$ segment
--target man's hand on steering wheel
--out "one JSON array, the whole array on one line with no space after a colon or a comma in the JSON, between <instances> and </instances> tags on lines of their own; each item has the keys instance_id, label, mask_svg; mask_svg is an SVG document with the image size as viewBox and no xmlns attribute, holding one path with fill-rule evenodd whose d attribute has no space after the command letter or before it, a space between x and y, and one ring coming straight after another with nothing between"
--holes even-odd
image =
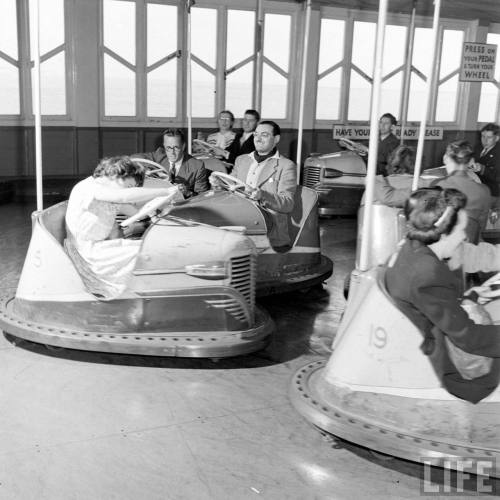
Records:
<instances>
[{"instance_id":1,"label":"man's hand on steering wheel","mask_svg":"<svg viewBox=\"0 0 500 500\"><path fill-rule=\"evenodd\" d=\"M221 172L214 171L210 176L209 181L213 189L224 189L229 191L238 193L253 201L257 201L261 199L261 190L251 187L246 183L235 177Z\"/></svg>"}]
</instances>

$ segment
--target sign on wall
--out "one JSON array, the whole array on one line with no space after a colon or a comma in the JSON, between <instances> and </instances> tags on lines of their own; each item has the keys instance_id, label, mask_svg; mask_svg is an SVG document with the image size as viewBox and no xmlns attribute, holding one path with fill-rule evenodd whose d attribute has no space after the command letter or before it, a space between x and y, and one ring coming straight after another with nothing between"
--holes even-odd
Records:
<instances>
[{"instance_id":1,"label":"sign on wall","mask_svg":"<svg viewBox=\"0 0 500 500\"><path fill-rule=\"evenodd\" d=\"M472 42L464 42L462 52L459 80L465 82L486 82L495 80L495 67L496 61L497 45L493 44L476 43Z\"/></svg>"},{"instance_id":2,"label":"sign on wall","mask_svg":"<svg viewBox=\"0 0 500 500\"><path fill-rule=\"evenodd\" d=\"M347 138L351 140L368 140L370 136L370 127L366 126L333 125L333 139L337 139ZM443 127L426 127L425 140L443 140ZM410 126L404 128L404 140L418 140L419 131L420 127L414 127ZM399 139L401 135L401 127L395 127L394 133Z\"/></svg>"}]
</instances>

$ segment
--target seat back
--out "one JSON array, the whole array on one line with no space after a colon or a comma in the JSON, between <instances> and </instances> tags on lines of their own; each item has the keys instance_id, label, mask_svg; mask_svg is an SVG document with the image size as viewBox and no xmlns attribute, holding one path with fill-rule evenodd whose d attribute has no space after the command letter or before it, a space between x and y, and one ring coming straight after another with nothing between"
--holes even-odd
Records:
<instances>
[{"instance_id":1,"label":"seat back","mask_svg":"<svg viewBox=\"0 0 500 500\"><path fill-rule=\"evenodd\" d=\"M401 209L375 203L372 207L372 219L370 241L370 250L368 266L369 268L385 264L390 256L395 252L398 244L405 236L407 231L404 213ZM357 247L356 252L356 268L359 269L359 263L365 211L364 205L359 208L358 215Z\"/></svg>"},{"instance_id":2,"label":"seat back","mask_svg":"<svg viewBox=\"0 0 500 500\"><path fill-rule=\"evenodd\" d=\"M306 246L319 246L318 211L318 194L312 189L298 184L294 197L294 207L288 218L288 229L291 241L293 246L299 245Z\"/></svg>"},{"instance_id":3,"label":"seat back","mask_svg":"<svg viewBox=\"0 0 500 500\"><path fill-rule=\"evenodd\" d=\"M66 237L66 227L65 218L67 207L67 200L45 209L40 215L39 219L43 228L47 230L52 237L62 246Z\"/></svg>"}]
</instances>

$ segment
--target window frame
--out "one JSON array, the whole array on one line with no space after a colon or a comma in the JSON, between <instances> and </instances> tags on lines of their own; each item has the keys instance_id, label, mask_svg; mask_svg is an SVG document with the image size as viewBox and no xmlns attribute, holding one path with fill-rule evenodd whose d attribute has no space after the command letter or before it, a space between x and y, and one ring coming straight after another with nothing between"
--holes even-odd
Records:
<instances>
[{"instance_id":1,"label":"window frame","mask_svg":"<svg viewBox=\"0 0 500 500\"><path fill-rule=\"evenodd\" d=\"M32 69L33 65L30 48L29 13L29 0L16 0L18 55L17 63L19 79L19 93L20 113L16 115L0 114L0 125L12 126L13 124L23 126L33 126L35 120L33 106L33 92ZM74 0L63 0L64 18L64 42L59 46L60 50L50 56L49 59L60 52L64 52L65 70L65 77L66 113L58 115L48 114L42 114L42 123L49 125L66 125L74 123L74 53L73 26ZM41 63L43 63L43 55L41 54Z\"/></svg>"},{"instance_id":2,"label":"window frame","mask_svg":"<svg viewBox=\"0 0 500 500\"><path fill-rule=\"evenodd\" d=\"M347 116L350 87L350 74L352 66L352 48L354 21L377 23L377 13L363 11L322 6L320 10L320 27L322 18L341 20L345 22L344 41L344 57L342 61L341 97L339 119L316 119L316 113L318 89L317 80L319 73L319 40L317 54L313 67L315 72L316 80L314 91L314 118L313 123L315 129L326 129L331 128L332 124L367 124L370 120L348 120ZM469 40L474 22L448 19L440 19L438 37L438 48L440 56L436 62L434 75L436 75L432 84L431 101L429 105L430 110L427 124L437 126L444 126L449 130L461 129L465 123L466 111L460 105L467 94L466 87L463 82L458 82L458 87L456 99L457 111L455 121L435 121L437 98L438 85L448 80L449 75L443 81L439 79L439 73L444 29L460 30L464 32L464 41ZM407 14L388 14L386 24L409 27L411 16ZM428 28L432 26L432 18L427 18L420 16L415 16L415 28ZM418 125L420 121L407 121L407 125ZM404 80L406 70L404 66L401 71ZM401 91L401 105L404 96ZM451 73L457 74L458 70ZM320 32L317 39L320 40ZM409 29L406 34L409 36Z\"/></svg>"}]
</instances>

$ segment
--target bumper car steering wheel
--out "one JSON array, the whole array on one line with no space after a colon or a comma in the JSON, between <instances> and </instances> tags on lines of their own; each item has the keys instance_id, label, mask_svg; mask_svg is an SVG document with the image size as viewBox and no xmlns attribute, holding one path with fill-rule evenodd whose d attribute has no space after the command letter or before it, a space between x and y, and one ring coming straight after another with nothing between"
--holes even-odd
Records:
<instances>
[{"instance_id":1,"label":"bumper car steering wheel","mask_svg":"<svg viewBox=\"0 0 500 500\"><path fill-rule=\"evenodd\" d=\"M132 158L133 161L138 163L145 164L146 176L147 178L167 180L170 178L164 167L157 163L151 160L143 158Z\"/></svg>"},{"instance_id":2,"label":"bumper car steering wheel","mask_svg":"<svg viewBox=\"0 0 500 500\"><path fill-rule=\"evenodd\" d=\"M343 138L338 141L338 142L340 146L345 148L356 153L361 156L366 156L367 154L367 150L365 146L350 140L351 139Z\"/></svg>"},{"instance_id":3,"label":"bumper car steering wheel","mask_svg":"<svg viewBox=\"0 0 500 500\"><path fill-rule=\"evenodd\" d=\"M216 185L228 191L234 192L252 201L256 201L251 196L251 192L255 191L255 189L246 183L235 177L228 174L222 173L224 172L212 171L211 177L217 181Z\"/></svg>"}]
</instances>

